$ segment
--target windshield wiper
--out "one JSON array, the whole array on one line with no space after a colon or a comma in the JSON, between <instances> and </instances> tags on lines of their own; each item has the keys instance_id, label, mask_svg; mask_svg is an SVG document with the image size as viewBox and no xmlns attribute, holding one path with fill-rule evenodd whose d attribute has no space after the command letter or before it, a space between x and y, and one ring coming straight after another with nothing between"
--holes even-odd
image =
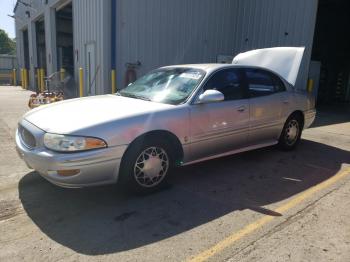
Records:
<instances>
[{"instance_id":1,"label":"windshield wiper","mask_svg":"<svg viewBox=\"0 0 350 262\"><path fill-rule=\"evenodd\" d=\"M144 100L147 101L151 101L151 99L147 97L133 94L129 93L122 93L118 92L117 94L122 96L127 97L138 99Z\"/></svg>"}]
</instances>

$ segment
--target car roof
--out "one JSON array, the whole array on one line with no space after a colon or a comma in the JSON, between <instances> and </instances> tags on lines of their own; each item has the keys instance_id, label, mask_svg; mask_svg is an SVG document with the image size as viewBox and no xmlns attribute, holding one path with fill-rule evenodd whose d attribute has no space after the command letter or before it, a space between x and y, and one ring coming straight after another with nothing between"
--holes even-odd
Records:
<instances>
[{"instance_id":1,"label":"car roof","mask_svg":"<svg viewBox=\"0 0 350 262\"><path fill-rule=\"evenodd\" d=\"M200 69L206 71L207 75L219 69L230 68L252 68L261 69L269 72L277 76L278 77L289 87L289 85L287 81L276 72L273 71L267 68L266 68L259 66L255 66L239 65L233 64L213 63L208 63L204 64L188 64L174 65L162 67L160 68L189 68Z\"/></svg>"},{"instance_id":2,"label":"car roof","mask_svg":"<svg viewBox=\"0 0 350 262\"><path fill-rule=\"evenodd\" d=\"M205 71L208 73L215 71L219 69L230 68L253 68L260 69L271 72L277 75L279 74L267 68L262 67L258 66L238 65L234 64L214 63L209 63L203 64L205 63L202 64L186 64L174 65L162 67L163 68L189 68L200 69Z\"/></svg>"},{"instance_id":3,"label":"car roof","mask_svg":"<svg viewBox=\"0 0 350 262\"><path fill-rule=\"evenodd\" d=\"M210 63L203 64L205 63L201 64L188 64L174 65L162 67L163 68L190 68L201 69L208 72L209 71L213 71L217 69L228 67L234 67L236 66L232 64L228 64Z\"/></svg>"}]
</instances>

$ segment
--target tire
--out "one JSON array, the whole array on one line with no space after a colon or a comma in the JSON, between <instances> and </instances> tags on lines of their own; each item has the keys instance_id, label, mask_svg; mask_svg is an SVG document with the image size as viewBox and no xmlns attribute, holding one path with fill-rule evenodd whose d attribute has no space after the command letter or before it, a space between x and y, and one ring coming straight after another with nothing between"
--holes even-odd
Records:
<instances>
[{"instance_id":1,"label":"tire","mask_svg":"<svg viewBox=\"0 0 350 262\"><path fill-rule=\"evenodd\" d=\"M283 128L282 132L280 136L278 146L284 150L291 150L293 149L297 146L300 141L301 136L303 128L303 122L300 116L296 114L292 114L287 120Z\"/></svg>"},{"instance_id":2,"label":"tire","mask_svg":"<svg viewBox=\"0 0 350 262\"><path fill-rule=\"evenodd\" d=\"M160 190L165 184L174 167L174 159L170 145L165 141L152 137L144 137L133 142L123 157L120 170L120 178L119 183L130 192L137 193L151 193Z\"/></svg>"}]
</instances>

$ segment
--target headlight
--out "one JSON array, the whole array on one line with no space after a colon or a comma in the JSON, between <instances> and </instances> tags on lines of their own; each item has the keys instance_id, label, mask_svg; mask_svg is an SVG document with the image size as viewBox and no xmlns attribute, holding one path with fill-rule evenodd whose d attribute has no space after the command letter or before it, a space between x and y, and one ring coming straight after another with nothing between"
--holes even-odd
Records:
<instances>
[{"instance_id":1,"label":"headlight","mask_svg":"<svg viewBox=\"0 0 350 262\"><path fill-rule=\"evenodd\" d=\"M107 144L101 139L89 137L69 136L56 134L46 133L44 136L44 145L49 149L56 151L63 152L67 152L82 151L107 147Z\"/></svg>"}]
</instances>

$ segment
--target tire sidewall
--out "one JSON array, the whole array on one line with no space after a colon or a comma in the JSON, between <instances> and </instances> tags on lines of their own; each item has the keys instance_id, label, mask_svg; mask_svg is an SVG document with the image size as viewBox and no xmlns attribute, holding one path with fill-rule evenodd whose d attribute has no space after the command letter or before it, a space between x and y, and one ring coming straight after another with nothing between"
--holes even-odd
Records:
<instances>
[{"instance_id":1,"label":"tire sidewall","mask_svg":"<svg viewBox=\"0 0 350 262\"><path fill-rule=\"evenodd\" d=\"M158 190L162 188L167 182L173 170L174 166L174 155L172 152L170 145L166 141L152 137L148 138L142 138L135 141L130 145L122 159L119 175L119 179L118 184L120 184L129 191L137 193L150 193ZM159 147L163 149L166 153L168 158L169 164L168 169L164 177L160 183L154 186L150 187L144 187L137 182L134 173L134 166L137 159L142 152L149 147Z\"/></svg>"},{"instance_id":2,"label":"tire sidewall","mask_svg":"<svg viewBox=\"0 0 350 262\"><path fill-rule=\"evenodd\" d=\"M286 121L281 134L279 141L279 145L282 149L287 150L291 150L295 148L299 143L301 138L303 128L302 123L302 121L298 115L291 115ZM294 144L290 145L287 143L285 137L287 128L289 124L292 120L296 120L298 122L299 130L298 136L296 141Z\"/></svg>"}]
</instances>

